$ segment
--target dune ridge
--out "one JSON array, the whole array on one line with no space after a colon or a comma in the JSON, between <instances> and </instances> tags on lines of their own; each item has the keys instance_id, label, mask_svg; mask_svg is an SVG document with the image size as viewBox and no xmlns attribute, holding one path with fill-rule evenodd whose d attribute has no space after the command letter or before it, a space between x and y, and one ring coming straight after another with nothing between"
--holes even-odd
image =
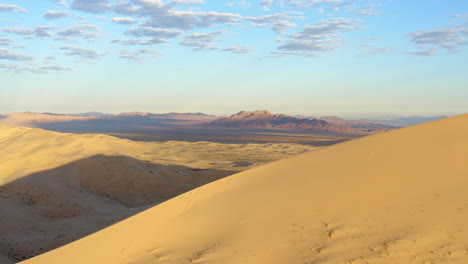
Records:
<instances>
[{"instance_id":1,"label":"dune ridge","mask_svg":"<svg viewBox=\"0 0 468 264\"><path fill-rule=\"evenodd\" d=\"M279 263L323 264L342 263L348 264L381 263L468 263L468 203L465 191L468 187L468 114L358 139L252 169L198 188L80 240L21 263L134 263Z\"/></svg>"}]
</instances>

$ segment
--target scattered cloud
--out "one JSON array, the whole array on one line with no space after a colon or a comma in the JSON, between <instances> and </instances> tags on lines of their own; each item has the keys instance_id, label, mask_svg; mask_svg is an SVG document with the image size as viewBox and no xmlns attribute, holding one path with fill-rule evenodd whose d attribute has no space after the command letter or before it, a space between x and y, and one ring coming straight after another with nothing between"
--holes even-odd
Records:
<instances>
[{"instance_id":1,"label":"scattered cloud","mask_svg":"<svg viewBox=\"0 0 468 264\"><path fill-rule=\"evenodd\" d=\"M57 34L59 40L70 40L70 38L81 38L90 40L100 37L95 33L101 29L98 26L90 24L76 24L78 25L73 25L66 29L58 31Z\"/></svg>"},{"instance_id":2,"label":"scattered cloud","mask_svg":"<svg viewBox=\"0 0 468 264\"><path fill-rule=\"evenodd\" d=\"M49 20L57 19L61 18L73 16L68 12L66 11L56 11L48 10L47 12L43 14L43 18Z\"/></svg>"},{"instance_id":3,"label":"scattered cloud","mask_svg":"<svg viewBox=\"0 0 468 264\"><path fill-rule=\"evenodd\" d=\"M246 46L230 46L232 47L223 48L219 50L223 51L238 54L248 54L252 52L254 50L252 49L251 49Z\"/></svg>"},{"instance_id":4,"label":"scattered cloud","mask_svg":"<svg viewBox=\"0 0 468 264\"><path fill-rule=\"evenodd\" d=\"M0 12L7 12L20 13L27 12L27 10L19 6L15 5L5 4L1 4L0 2Z\"/></svg>"},{"instance_id":5,"label":"scattered cloud","mask_svg":"<svg viewBox=\"0 0 468 264\"><path fill-rule=\"evenodd\" d=\"M411 52L407 52L407 54L409 54L419 56L433 56L437 55L438 51L438 49L430 49L428 50L417 51Z\"/></svg>"},{"instance_id":6,"label":"scattered cloud","mask_svg":"<svg viewBox=\"0 0 468 264\"><path fill-rule=\"evenodd\" d=\"M410 41L416 44L421 45L431 45L446 49L450 52L459 52L459 47L461 43L465 39L458 36L459 31L455 28L442 28L444 29L428 30L424 30L409 34L410 38Z\"/></svg>"},{"instance_id":7,"label":"scattered cloud","mask_svg":"<svg viewBox=\"0 0 468 264\"><path fill-rule=\"evenodd\" d=\"M128 17L113 17L112 20L115 23L120 24L124 24L129 25L127 24L132 24L136 23L136 20L132 18Z\"/></svg>"},{"instance_id":8,"label":"scattered cloud","mask_svg":"<svg viewBox=\"0 0 468 264\"><path fill-rule=\"evenodd\" d=\"M395 50L395 47L389 46L390 47L376 48L368 50L365 51L358 55L361 56L369 56L378 54L382 54L389 53Z\"/></svg>"},{"instance_id":9,"label":"scattered cloud","mask_svg":"<svg viewBox=\"0 0 468 264\"><path fill-rule=\"evenodd\" d=\"M167 3L170 5L199 5L204 4L206 3L202 0L172 0Z\"/></svg>"},{"instance_id":10,"label":"scattered cloud","mask_svg":"<svg viewBox=\"0 0 468 264\"><path fill-rule=\"evenodd\" d=\"M65 55L79 57L83 59L92 59L92 60L100 58L103 54L101 54L93 50L88 49L79 47L71 46L63 46L59 48L65 52Z\"/></svg>"},{"instance_id":11,"label":"scattered cloud","mask_svg":"<svg viewBox=\"0 0 468 264\"><path fill-rule=\"evenodd\" d=\"M55 0L55 3L59 5L69 6L68 5L67 0Z\"/></svg>"},{"instance_id":12,"label":"scattered cloud","mask_svg":"<svg viewBox=\"0 0 468 264\"><path fill-rule=\"evenodd\" d=\"M71 69L67 67L55 65L49 65L45 66L40 66L39 69L41 70L48 71L52 71L56 72L61 71L71 71Z\"/></svg>"},{"instance_id":13,"label":"scattered cloud","mask_svg":"<svg viewBox=\"0 0 468 264\"><path fill-rule=\"evenodd\" d=\"M0 60L20 61L33 61L35 58L32 56L27 55L23 54L10 52L9 50L2 48L0 48Z\"/></svg>"},{"instance_id":14,"label":"scattered cloud","mask_svg":"<svg viewBox=\"0 0 468 264\"><path fill-rule=\"evenodd\" d=\"M13 39L4 37L0 37L0 46L11 46L15 41Z\"/></svg>"},{"instance_id":15,"label":"scattered cloud","mask_svg":"<svg viewBox=\"0 0 468 264\"><path fill-rule=\"evenodd\" d=\"M120 58L130 60L141 63L145 61L145 59L150 58L158 58L163 55L162 54L158 52L152 51L154 50L144 49L140 49L142 50L134 51L130 51L124 50L120 51Z\"/></svg>"},{"instance_id":16,"label":"scattered cloud","mask_svg":"<svg viewBox=\"0 0 468 264\"><path fill-rule=\"evenodd\" d=\"M221 51L233 53L238 54L247 54L254 51L246 46L234 46L222 48L223 47L214 46L212 42L222 41L223 39L219 37L226 34L229 32L222 30L218 31L203 33L195 33L189 34L184 37L179 44L185 46L192 47L196 51Z\"/></svg>"},{"instance_id":17,"label":"scattered cloud","mask_svg":"<svg viewBox=\"0 0 468 264\"><path fill-rule=\"evenodd\" d=\"M220 48L212 46L212 43L218 41L222 40L222 39L218 37L226 33L226 31L213 31L215 32L201 33L193 33L185 36L179 44L185 46L193 47L193 49L198 51L203 50L217 50Z\"/></svg>"},{"instance_id":18,"label":"scattered cloud","mask_svg":"<svg viewBox=\"0 0 468 264\"><path fill-rule=\"evenodd\" d=\"M124 33L127 35L135 36L139 37L148 36L158 38L173 38L178 36L183 32L179 30L174 30L162 28L144 27L133 27L135 28L130 28Z\"/></svg>"},{"instance_id":19,"label":"scattered cloud","mask_svg":"<svg viewBox=\"0 0 468 264\"><path fill-rule=\"evenodd\" d=\"M285 43L277 48L281 51L298 52L296 51L305 52L327 51L334 50L341 46L343 39L340 37L343 32L355 30L357 28L357 24L361 22L361 20L344 18L331 18L331 19L320 21L312 26L305 26L301 31L288 35L289 39L283 39L278 41Z\"/></svg>"},{"instance_id":20,"label":"scattered cloud","mask_svg":"<svg viewBox=\"0 0 468 264\"><path fill-rule=\"evenodd\" d=\"M237 0L239 1L230 2L227 4L229 7L233 7L237 6L241 7L245 9L249 9L252 5L249 1L245 0Z\"/></svg>"},{"instance_id":21,"label":"scattered cloud","mask_svg":"<svg viewBox=\"0 0 468 264\"><path fill-rule=\"evenodd\" d=\"M54 35L48 31L58 28L58 26L37 26L34 28L22 28L18 27L10 28L4 28L3 31L9 33L21 36L24 38L48 38L53 36Z\"/></svg>"},{"instance_id":22,"label":"scattered cloud","mask_svg":"<svg viewBox=\"0 0 468 264\"><path fill-rule=\"evenodd\" d=\"M133 38L135 39L115 39L110 42L112 43L126 45L130 46L139 45L146 46L150 46L169 42L169 41L164 39L158 38L146 38L140 39L142 38L137 39Z\"/></svg>"},{"instance_id":23,"label":"scattered cloud","mask_svg":"<svg viewBox=\"0 0 468 264\"><path fill-rule=\"evenodd\" d=\"M369 4L362 6L358 7L353 10L356 14L356 15L363 16L375 16L379 14L376 8L381 6L381 4L377 4L375 3L373 4Z\"/></svg>"},{"instance_id":24,"label":"scattered cloud","mask_svg":"<svg viewBox=\"0 0 468 264\"><path fill-rule=\"evenodd\" d=\"M259 4L262 9L266 11L270 10L273 5L274 1L272 0L263 0L259 2Z\"/></svg>"},{"instance_id":25,"label":"scattered cloud","mask_svg":"<svg viewBox=\"0 0 468 264\"><path fill-rule=\"evenodd\" d=\"M109 2L109 0L73 0L71 4L71 8L77 10L85 12L94 13L96 14L100 13L104 13L110 11L111 6ZM142 1L146 1L144 0L139 0Z\"/></svg>"},{"instance_id":26,"label":"scattered cloud","mask_svg":"<svg viewBox=\"0 0 468 264\"><path fill-rule=\"evenodd\" d=\"M287 20L292 19L291 16L285 13L279 13L277 14L260 16L256 17L247 17L243 19L249 21L254 22L249 25L256 27L269 27L274 31L279 34L283 34L284 33L290 28L296 27L298 26L294 23Z\"/></svg>"},{"instance_id":27,"label":"scattered cloud","mask_svg":"<svg viewBox=\"0 0 468 264\"><path fill-rule=\"evenodd\" d=\"M1 64L0 62L0 69L14 69L18 67L18 65L14 64Z\"/></svg>"}]
</instances>

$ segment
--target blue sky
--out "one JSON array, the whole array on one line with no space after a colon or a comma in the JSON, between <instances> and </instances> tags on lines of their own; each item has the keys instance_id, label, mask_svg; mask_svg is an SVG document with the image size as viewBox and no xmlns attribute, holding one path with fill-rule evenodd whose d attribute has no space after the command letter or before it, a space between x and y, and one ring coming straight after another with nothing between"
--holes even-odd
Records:
<instances>
[{"instance_id":1,"label":"blue sky","mask_svg":"<svg viewBox=\"0 0 468 264\"><path fill-rule=\"evenodd\" d=\"M458 114L468 111L468 0L411 0L243 0L43 0L0 0L0 113L27 111L64 113L90 111L116 112L133 111L164 112L203 112L215 114L228 114L243 110L265 109L275 112L294 114L321 115L335 114L347 117L363 117L381 115L411 115Z\"/></svg>"}]
</instances>

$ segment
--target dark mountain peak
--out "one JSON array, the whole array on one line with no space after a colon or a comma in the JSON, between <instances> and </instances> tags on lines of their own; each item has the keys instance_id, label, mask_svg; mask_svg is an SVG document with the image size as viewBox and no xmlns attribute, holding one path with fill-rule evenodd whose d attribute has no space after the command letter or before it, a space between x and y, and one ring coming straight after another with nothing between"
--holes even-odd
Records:
<instances>
[{"instance_id":1,"label":"dark mountain peak","mask_svg":"<svg viewBox=\"0 0 468 264\"><path fill-rule=\"evenodd\" d=\"M260 129L277 129L300 130L298 129L312 130L336 132L348 132L350 129L344 126L331 124L324 120L300 118L298 118L283 114L272 114L271 112L264 110L258 110L252 112L242 111L229 117L224 117L205 124L208 126L237 128Z\"/></svg>"}]
</instances>

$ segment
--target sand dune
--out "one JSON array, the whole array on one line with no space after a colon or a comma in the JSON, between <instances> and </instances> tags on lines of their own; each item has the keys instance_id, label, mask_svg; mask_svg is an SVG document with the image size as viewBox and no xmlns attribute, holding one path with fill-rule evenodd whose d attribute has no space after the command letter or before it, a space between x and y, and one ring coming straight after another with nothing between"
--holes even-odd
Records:
<instances>
[{"instance_id":1,"label":"sand dune","mask_svg":"<svg viewBox=\"0 0 468 264\"><path fill-rule=\"evenodd\" d=\"M468 263L468 167L468 114L351 141L252 169L198 188L78 241L24 262L25 264L84 263L217 263L229 264L248 263L308 264L421 263Z\"/></svg>"},{"instance_id":2,"label":"sand dune","mask_svg":"<svg viewBox=\"0 0 468 264\"><path fill-rule=\"evenodd\" d=\"M17 261L35 256L89 234L168 199L215 180L256 166L314 149L315 148L293 144L234 144L230 145L205 142L190 143L173 141L164 143L134 142L103 135L80 135L59 133L37 129L0 125L0 263L6 263L6 257Z\"/></svg>"}]
</instances>

